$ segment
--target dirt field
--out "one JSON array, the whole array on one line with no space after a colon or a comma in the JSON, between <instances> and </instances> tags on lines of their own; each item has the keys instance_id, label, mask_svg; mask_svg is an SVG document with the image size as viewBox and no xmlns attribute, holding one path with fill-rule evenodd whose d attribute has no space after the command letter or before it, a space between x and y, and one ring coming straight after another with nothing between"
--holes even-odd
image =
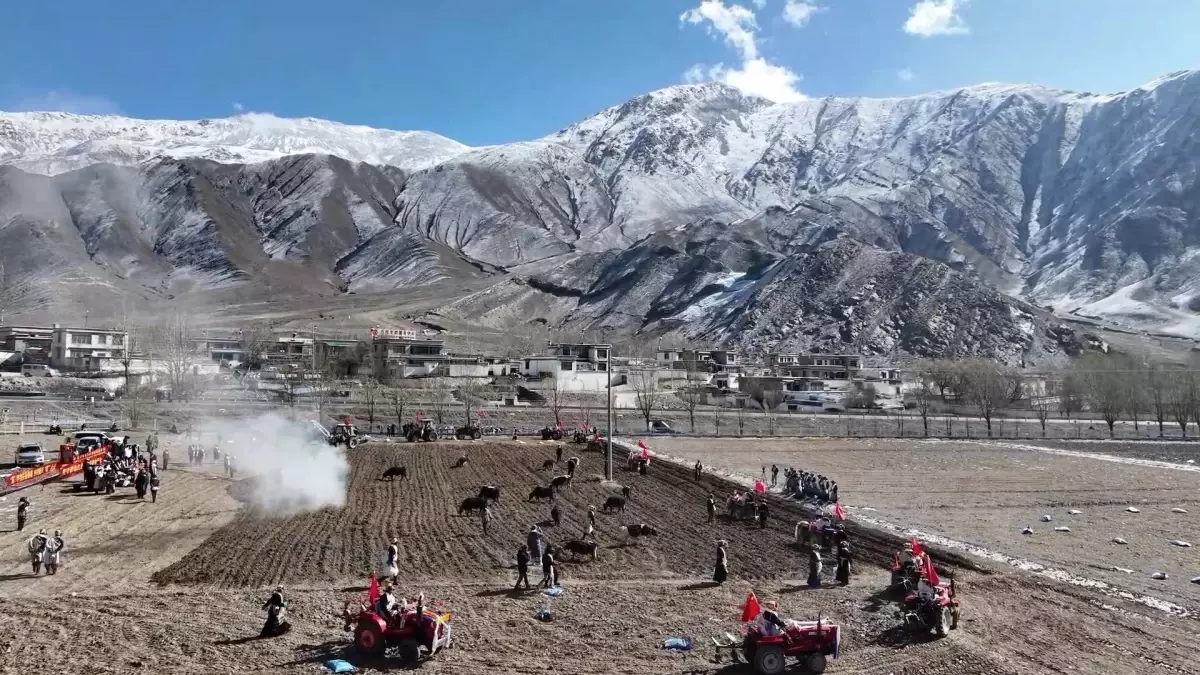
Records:
<instances>
[{"instance_id":1,"label":"dirt field","mask_svg":"<svg viewBox=\"0 0 1200 675\"><path fill-rule=\"evenodd\" d=\"M828 673L994 674L1073 673L1199 673L1195 620L987 562L976 572L974 561L932 546L946 573L954 573L965 598L963 628L943 640L907 642L895 630L894 607L879 593L888 578L881 566L898 542L876 531L850 527L861 562L851 587L803 590L800 555L791 548L791 525L801 515L794 505L773 501L771 526L763 532L735 522L704 523L703 499L710 490L724 495L732 486L713 476L696 485L687 471L659 461L644 478L619 470L617 479L634 487L627 513L599 516L600 560L564 565L562 598L510 592L512 556L528 524L548 518L549 505L527 505L525 492L548 479L538 460L553 456L554 443L452 443L374 446L353 450L347 506L278 520L239 511L236 498L254 485L249 478L235 483L206 470L168 470L159 504L135 504L122 490L118 500L62 493L57 485L30 492L37 509L33 526L66 529L68 562L58 577L30 579L22 550L27 534L0 533L0 672L179 673L249 672L319 673L328 658L345 657L371 672L388 666L357 661L335 615L345 600L361 593L389 534L401 537L402 593L423 591L455 612L456 647L419 669L431 673L747 673L714 664L705 646L685 657L658 649L662 639L680 634L700 639L737 628L736 617L748 590L780 601L785 616L804 619L820 615L843 625L843 658L832 663ZM744 471L772 451L804 467L828 461L849 505L866 506L863 495L877 496L890 472L895 492L916 501L917 482L903 483L906 472L929 469L939 453L942 473L964 482L972 473L954 458L997 449L949 446L912 452L876 469L886 449L789 447L727 451L694 445L690 450ZM609 493L601 484L585 480L600 472L600 456L575 452L583 461L576 484L562 494L563 527L546 532L556 541L582 532L586 506ZM293 631L280 639L254 640L263 617L258 607L279 579L287 585ZM488 536L481 533L478 519L454 515L455 504L486 482L502 486L502 499ZM708 587L716 538L730 539L731 581L721 587ZM664 534L635 546L619 546L616 525L645 520ZM1005 449L1030 456L1027 461L1081 462L1046 470L1082 471L1082 459ZM406 464L412 480L393 483L377 480L384 466ZM542 604L554 610L555 621L543 624L532 617ZM1194 475L1178 471L1180 484L1162 489L1185 491ZM472 461L463 469L449 468L465 447ZM849 471L856 457L860 487L834 469ZM890 497L871 502L881 520ZM997 501L981 492L963 504ZM943 512L954 499L947 491L938 497ZM11 495L0 514L11 523Z\"/></svg>"},{"instance_id":2,"label":"dirt field","mask_svg":"<svg viewBox=\"0 0 1200 675\"><path fill-rule=\"evenodd\" d=\"M657 439L654 448L743 475L758 474L763 465L795 466L817 471L837 481L846 510L858 519L878 521L932 535L939 535L1004 556L1086 579L1103 581L1117 589L1174 602L1192 610L1200 609L1200 586L1189 581L1200 574L1200 467L1183 464L1172 469L1121 463L1187 453L1178 443L1143 447L1131 443L1056 444L1059 449L1042 452L1031 446L1000 443L878 440L732 441ZM1086 456L1111 449L1125 448L1112 462ZM1193 549L1173 546L1172 539L1194 543ZM1170 576L1163 582L1149 578L1157 570ZM1020 534L1025 525L1035 530L1032 536ZM1115 537L1126 539L1128 546L1112 543ZM1185 508L1186 514L1172 513L1171 508ZM1058 526L1070 527L1070 532L1053 531ZM1040 522L1042 515L1051 515L1051 522ZM1125 511L1131 506L1141 510L1136 514Z\"/></svg>"}]
</instances>

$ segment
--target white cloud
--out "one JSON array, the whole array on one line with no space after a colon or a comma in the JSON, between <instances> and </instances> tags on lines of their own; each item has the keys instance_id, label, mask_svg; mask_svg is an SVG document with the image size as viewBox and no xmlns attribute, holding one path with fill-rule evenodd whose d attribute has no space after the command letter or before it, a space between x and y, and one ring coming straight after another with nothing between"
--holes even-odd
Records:
<instances>
[{"instance_id":1,"label":"white cloud","mask_svg":"<svg viewBox=\"0 0 1200 675\"><path fill-rule=\"evenodd\" d=\"M81 94L69 91L52 90L43 93L23 98L19 100L8 109L14 112L35 112L40 111L63 112L90 115L121 114L121 110L118 104L106 97Z\"/></svg>"},{"instance_id":2,"label":"white cloud","mask_svg":"<svg viewBox=\"0 0 1200 675\"><path fill-rule=\"evenodd\" d=\"M783 13L783 19L788 23L798 28L804 27L812 18L817 13L824 10L825 8L814 3L803 0L787 0Z\"/></svg>"},{"instance_id":3,"label":"white cloud","mask_svg":"<svg viewBox=\"0 0 1200 675\"><path fill-rule=\"evenodd\" d=\"M244 111L244 105L237 101L231 103L232 108L237 112L241 112Z\"/></svg>"},{"instance_id":4,"label":"white cloud","mask_svg":"<svg viewBox=\"0 0 1200 675\"><path fill-rule=\"evenodd\" d=\"M915 74L910 68L905 68L898 71L897 74L898 78L903 81L909 81L915 79Z\"/></svg>"},{"instance_id":5,"label":"white cloud","mask_svg":"<svg viewBox=\"0 0 1200 675\"><path fill-rule=\"evenodd\" d=\"M761 9L765 8L766 4L767 4L766 0L752 0L752 2L756 8Z\"/></svg>"},{"instance_id":6,"label":"white cloud","mask_svg":"<svg viewBox=\"0 0 1200 675\"><path fill-rule=\"evenodd\" d=\"M700 5L683 13L680 18L681 22L697 25L706 23L709 33L719 33L727 44L735 49L740 59L739 67L730 67L720 63L707 69L698 63L684 73L684 81L695 82L710 80L721 81L750 95L760 96L776 102L788 102L802 100L805 96L795 87L801 76L784 66L769 62L759 54L757 42L758 28L754 11L737 4L726 5L722 0L702 0Z\"/></svg>"},{"instance_id":7,"label":"white cloud","mask_svg":"<svg viewBox=\"0 0 1200 675\"><path fill-rule=\"evenodd\" d=\"M945 35L965 34L969 32L968 25L959 13L966 5L969 0L921 0L911 9L910 14L904 25L904 31L911 34L926 37Z\"/></svg>"}]
</instances>

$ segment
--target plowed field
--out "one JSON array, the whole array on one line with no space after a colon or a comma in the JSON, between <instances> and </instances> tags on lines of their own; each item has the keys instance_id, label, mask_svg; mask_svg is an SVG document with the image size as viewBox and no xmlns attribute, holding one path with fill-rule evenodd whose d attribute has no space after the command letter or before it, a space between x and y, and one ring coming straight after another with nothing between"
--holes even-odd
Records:
<instances>
[{"instance_id":1,"label":"plowed field","mask_svg":"<svg viewBox=\"0 0 1200 675\"><path fill-rule=\"evenodd\" d=\"M550 522L550 504L527 502L528 491L566 469L540 471L543 460L554 458L554 444L486 443L464 444L410 444L365 446L351 451L350 496L345 507L278 519L245 513L174 564L153 576L159 583L214 583L223 586L260 586L273 583L364 577L379 566L389 537L400 537L401 577L488 579L514 565L516 551L531 524L540 524L550 540L559 543L584 536L589 505L602 506L607 496L619 495L619 488L601 484L602 456L578 452L581 462L572 485L558 493L562 522L556 529ZM667 463L656 463L646 477L625 470L620 463L614 479L633 488L625 513L598 511L596 531L601 547L598 560L565 566L559 573L563 578L700 577L712 573L716 540L727 539L731 566L741 578L774 579L800 577L801 558L793 548L793 525L804 516L796 506L772 499L770 524L766 530L720 517L713 523L706 523L705 501L712 491L721 505L730 488L705 477L698 484L687 470ZM485 536L478 516L457 516L457 504L486 484L501 487L501 499ZM895 549L895 540L864 535L856 537L863 559L885 560ZM655 527L660 535L626 543L620 526L641 523ZM409 480L381 480L381 475L390 465L407 467ZM463 468L451 468L461 449L469 448L471 461Z\"/></svg>"}]
</instances>

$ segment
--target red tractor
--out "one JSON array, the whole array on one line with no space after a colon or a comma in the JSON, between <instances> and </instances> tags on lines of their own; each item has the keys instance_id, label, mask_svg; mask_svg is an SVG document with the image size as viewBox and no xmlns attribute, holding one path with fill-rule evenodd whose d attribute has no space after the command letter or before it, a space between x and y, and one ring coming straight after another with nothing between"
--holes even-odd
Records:
<instances>
[{"instance_id":1,"label":"red tractor","mask_svg":"<svg viewBox=\"0 0 1200 675\"><path fill-rule=\"evenodd\" d=\"M785 671L788 658L795 659L798 665L810 673L819 674L824 672L829 657L836 659L840 651L840 626L824 622L819 619L815 622L790 622L781 634L763 634L762 626L757 622L749 625L742 646L742 658L753 666L756 672L765 675L776 675Z\"/></svg>"},{"instance_id":2,"label":"red tractor","mask_svg":"<svg viewBox=\"0 0 1200 675\"><path fill-rule=\"evenodd\" d=\"M388 647L396 647L402 664L408 666L415 665L423 656L428 659L440 651L451 647L452 639L451 613L434 611L425 607L420 610L410 605L396 610L396 614L389 620L368 603L362 600L348 602L344 612L345 630L354 632L354 646L367 657L377 658L383 656Z\"/></svg>"},{"instance_id":3,"label":"red tractor","mask_svg":"<svg viewBox=\"0 0 1200 675\"><path fill-rule=\"evenodd\" d=\"M931 586L923 581L919 583L917 589L910 592L905 596L901 614L905 629L911 632L928 632L932 629L938 637L945 636L949 630L957 629L960 617L960 607L956 597L954 581L952 578L948 586L944 585Z\"/></svg>"}]
</instances>

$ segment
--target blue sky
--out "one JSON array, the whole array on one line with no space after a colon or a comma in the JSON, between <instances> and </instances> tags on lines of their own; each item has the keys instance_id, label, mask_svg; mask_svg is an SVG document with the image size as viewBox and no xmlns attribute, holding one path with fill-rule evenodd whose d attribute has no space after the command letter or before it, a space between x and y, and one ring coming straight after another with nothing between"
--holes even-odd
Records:
<instances>
[{"instance_id":1,"label":"blue sky","mask_svg":"<svg viewBox=\"0 0 1200 675\"><path fill-rule=\"evenodd\" d=\"M783 101L798 97L903 95L988 81L1030 82L1094 92L1124 91L1169 71L1200 67L1200 2L1189 0L519 0L207 0L200 2L149 0L56 0L38 3L9 1L1 7L0 110L52 109L180 119L226 116L242 110L315 117L396 129L428 129L474 145L534 138L647 91L691 80L716 78Z\"/></svg>"}]
</instances>

